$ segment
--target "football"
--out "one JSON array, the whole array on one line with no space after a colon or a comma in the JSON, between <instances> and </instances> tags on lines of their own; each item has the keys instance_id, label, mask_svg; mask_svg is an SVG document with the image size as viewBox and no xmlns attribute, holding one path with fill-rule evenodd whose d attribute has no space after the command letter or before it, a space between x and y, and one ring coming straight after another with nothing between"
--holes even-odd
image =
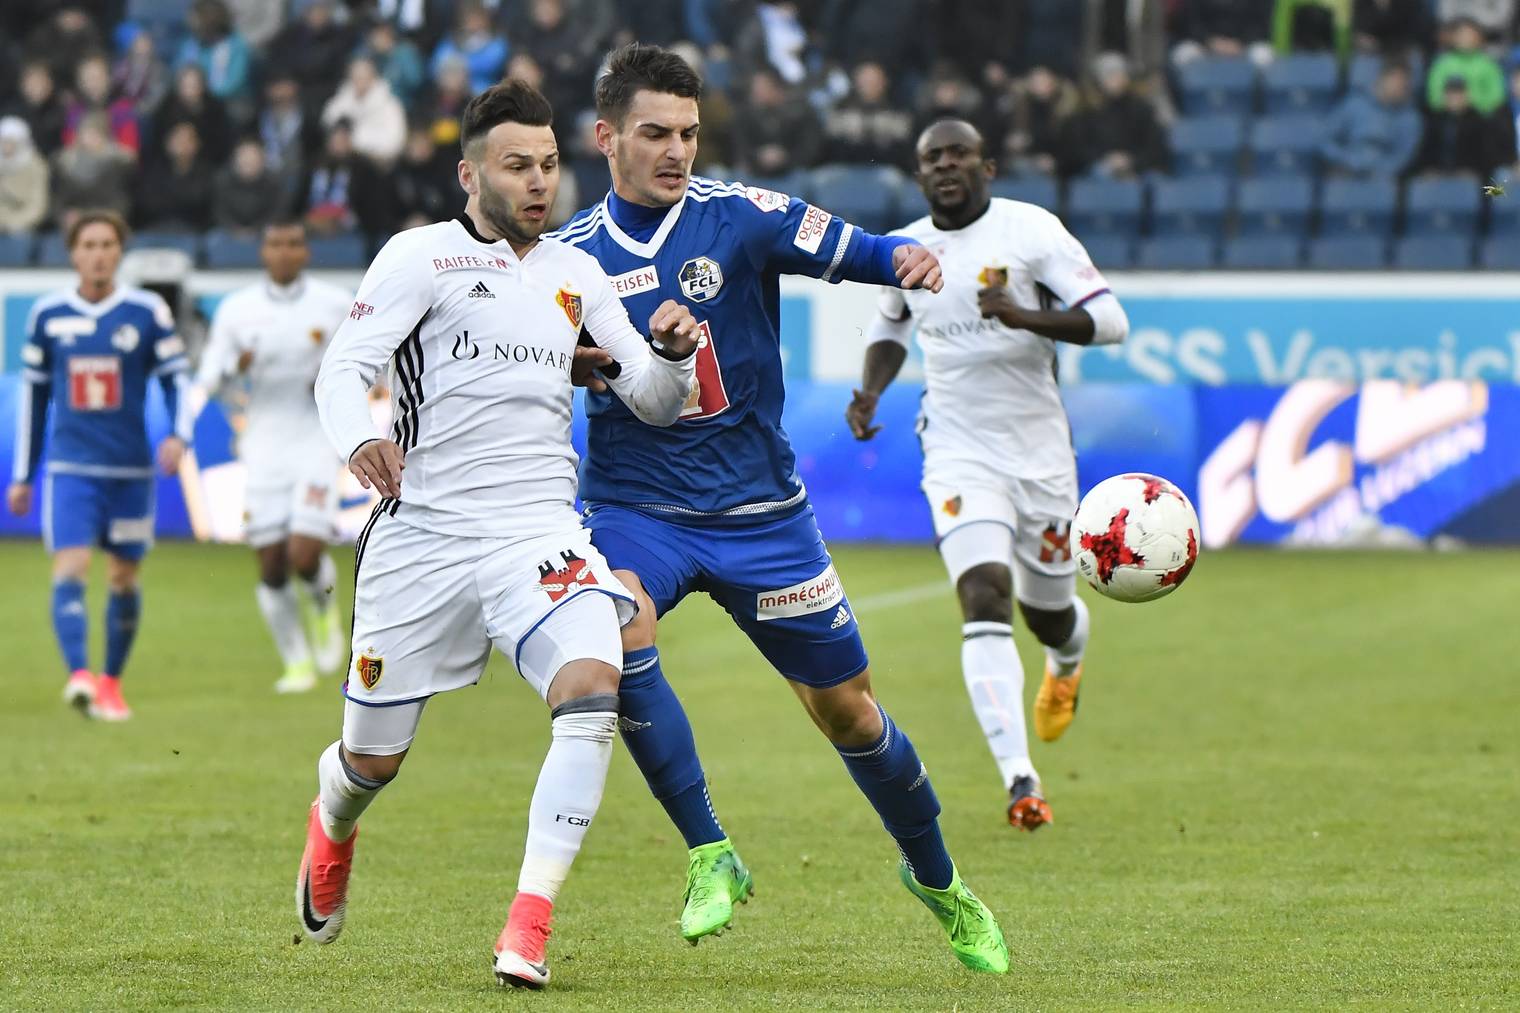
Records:
<instances>
[{"instance_id":1,"label":"football","mask_svg":"<svg viewBox=\"0 0 1520 1013\"><path fill-rule=\"evenodd\" d=\"M1108 478L1091 489L1082 499L1075 516L1072 533L1077 565L1090 585L1105 596L1121 602L1146 602L1168 595L1183 583L1193 568L1199 552L1199 525L1193 506L1174 484L1155 475L1131 473Z\"/></svg>"}]
</instances>

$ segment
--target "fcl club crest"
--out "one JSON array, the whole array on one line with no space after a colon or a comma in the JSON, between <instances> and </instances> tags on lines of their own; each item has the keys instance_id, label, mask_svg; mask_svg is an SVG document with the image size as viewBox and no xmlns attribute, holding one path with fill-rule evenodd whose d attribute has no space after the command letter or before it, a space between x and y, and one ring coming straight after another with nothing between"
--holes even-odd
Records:
<instances>
[{"instance_id":1,"label":"fcl club crest","mask_svg":"<svg viewBox=\"0 0 1520 1013\"><path fill-rule=\"evenodd\" d=\"M365 652L357 658L355 665L358 676L365 689L371 690L377 685L381 678L383 670L383 658Z\"/></svg>"},{"instance_id":2,"label":"fcl club crest","mask_svg":"<svg viewBox=\"0 0 1520 1013\"><path fill-rule=\"evenodd\" d=\"M588 561L580 557L572 550L565 550L559 554L561 562L557 564L548 559L538 565L539 579L538 590L544 591L552 602L557 602L568 595L583 588L599 584Z\"/></svg>"},{"instance_id":3,"label":"fcl club crest","mask_svg":"<svg viewBox=\"0 0 1520 1013\"><path fill-rule=\"evenodd\" d=\"M723 284L723 275L720 265L713 259L706 257L698 257L684 263L678 275L678 279L683 293L691 302L704 303L717 295Z\"/></svg>"},{"instance_id":4,"label":"fcl club crest","mask_svg":"<svg viewBox=\"0 0 1520 1013\"><path fill-rule=\"evenodd\" d=\"M581 329L583 321L583 301L581 295L573 292L566 288L561 288L556 295L556 301L565 313L571 325L577 332Z\"/></svg>"},{"instance_id":5,"label":"fcl club crest","mask_svg":"<svg viewBox=\"0 0 1520 1013\"><path fill-rule=\"evenodd\" d=\"M1008 268L999 266L986 266L979 272L978 279L983 287L999 288L1008 286L1009 276Z\"/></svg>"}]
</instances>

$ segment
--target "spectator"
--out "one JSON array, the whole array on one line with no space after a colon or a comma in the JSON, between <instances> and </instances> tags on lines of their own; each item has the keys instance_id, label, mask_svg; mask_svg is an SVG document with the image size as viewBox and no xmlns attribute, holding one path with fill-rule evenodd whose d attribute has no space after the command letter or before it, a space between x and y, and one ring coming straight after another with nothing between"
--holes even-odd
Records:
<instances>
[{"instance_id":1,"label":"spectator","mask_svg":"<svg viewBox=\"0 0 1520 1013\"><path fill-rule=\"evenodd\" d=\"M1427 45L1432 33L1428 16L1429 10L1426 0L1356 0L1353 16L1353 37L1356 48L1365 52L1403 54L1422 49Z\"/></svg>"},{"instance_id":2,"label":"spectator","mask_svg":"<svg viewBox=\"0 0 1520 1013\"><path fill-rule=\"evenodd\" d=\"M255 50L263 50L275 36L284 24L286 3L268 0L226 0L237 33Z\"/></svg>"},{"instance_id":3,"label":"spectator","mask_svg":"<svg viewBox=\"0 0 1520 1013\"><path fill-rule=\"evenodd\" d=\"M160 148L170 129L179 122L191 122L195 127L203 155L211 163L220 164L225 160L230 140L230 127L224 105L208 92L205 73L198 64L190 63L175 71L173 91L159 108L153 123L153 144Z\"/></svg>"},{"instance_id":4,"label":"spectator","mask_svg":"<svg viewBox=\"0 0 1520 1013\"><path fill-rule=\"evenodd\" d=\"M417 103L416 113L419 120L429 125L435 144L440 148L457 146L460 135L460 117L471 96L467 64L463 57L455 55L435 64L433 82Z\"/></svg>"},{"instance_id":5,"label":"spectator","mask_svg":"<svg viewBox=\"0 0 1520 1013\"><path fill-rule=\"evenodd\" d=\"M399 36L391 22L381 21L373 25L369 31L366 43L359 52L373 63L380 75L390 87L391 91L404 106L410 106L417 96L426 79L422 61L417 49L409 40Z\"/></svg>"},{"instance_id":6,"label":"spectator","mask_svg":"<svg viewBox=\"0 0 1520 1013\"><path fill-rule=\"evenodd\" d=\"M25 121L17 116L0 117L0 234L26 233L35 230L46 215L48 203L49 173L47 163L33 147L30 130Z\"/></svg>"},{"instance_id":7,"label":"spectator","mask_svg":"<svg viewBox=\"0 0 1520 1013\"><path fill-rule=\"evenodd\" d=\"M542 69L544 80L542 89L556 109L569 110L584 103L595 74L599 40L586 34L581 25L568 18L564 0L530 0L526 19L512 32L516 51L530 54Z\"/></svg>"},{"instance_id":8,"label":"spectator","mask_svg":"<svg viewBox=\"0 0 1520 1013\"><path fill-rule=\"evenodd\" d=\"M113 141L108 120L101 114L94 114L79 122L72 141L56 157L53 178L53 206L61 228L66 228L72 211L91 208L104 208L126 216L130 209L130 191L133 172L132 156Z\"/></svg>"},{"instance_id":9,"label":"spectator","mask_svg":"<svg viewBox=\"0 0 1520 1013\"><path fill-rule=\"evenodd\" d=\"M1321 153L1328 167L1340 173L1359 176L1403 174L1409 167L1420 144L1422 129L1420 114L1414 105L1409 71L1402 63L1390 62L1383 66L1371 96L1352 91L1330 115L1325 127Z\"/></svg>"},{"instance_id":10,"label":"spectator","mask_svg":"<svg viewBox=\"0 0 1520 1013\"><path fill-rule=\"evenodd\" d=\"M354 46L354 39L348 28L334 17L334 0L309 0L300 17L280 30L268 49L268 61L274 76L291 76L298 82L305 110L313 119L340 84Z\"/></svg>"},{"instance_id":11,"label":"spectator","mask_svg":"<svg viewBox=\"0 0 1520 1013\"><path fill-rule=\"evenodd\" d=\"M735 43L743 67L752 73L766 66L776 72L785 84L795 86L803 84L819 60L819 55L810 42L807 30L802 21L798 3L775 0L757 4L747 23L740 28Z\"/></svg>"},{"instance_id":12,"label":"spectator","mask_svg":"<svg viewBox=\"0 0 1520 1013\"><path fill-rule=\"evenodd\" d=\"M42 60L32 60L22 66L19 81L19 98L8 111L27 122L35 146L44 157L50 157L61 148L66 109L56 89L52 73L47 62Z\"/></svg>"},{"instance_id":13,"label":"spectator","mask_svg":"<svg viewBox=\"0 0 1520 1013\"><path fill-rule=\"evenodd\" d=\"M81 61L76 72L75 96L67 110L63 134L64 145L71 143L78 125L87 115L102 114L106 119L115 142L135 157L141 146L139 122L131 102L125 99L112 99L110 67L104 55L94 54Z\"/></svg>"},{"instance_id":14,"label":"spectator","mask_svg":"<svg viewBox=\"0 0 1520 1013\"><path fill-rule=\"evenodd\" d=\"M1477 22L1469 18L1462 18L1450 25L1448 33L1450 48L1437 57L1430 69L1427 84L1427 100L1432 110L1450 110L1446 85L1451 78L1460 78L1464 83L1464 91L1472 109L1485 116L1494 112L1507 98L1503 72L1497 62L1483 50L1484 36Z\"/></svg>"},{"instance_id":15,"label":"spectator","mask_svg":"<svg viewBox=\"0 0 1520 1013\"><path fill-rule=\"evenodd\" d=\"M442 221L463 210L464 195L457 178L457 160L448 152L440 152L432 139L430 131L423 126L410 130L403 156L392 174L396 197L398 227L403 229Z\"/></svg>"},{"instance_id":16,"label":"spectator","mask_svg":"<svg viewBox=\"0 0 1520 1013\"><path fill-rule=\"evenodd\" d=\"M27 37L24 50L47 62L55 81L71 80L79 63L89 54L102 51L106 48L99 31L86 13L77 5L65 4L53 14L52 18L39 24Z\"/></svg>"},{"instance_id":17,"label":"spectator","mask_svg":"<svg viewBox=\"0 0 1520 1013\"><path fill-rule=\"evenodd\" d=\"M374 64L367 57L358 57L350 62L347 80L324 108L321 121L325 128L340 120L346 120L352 124L352 143L357 153L382 165L392 163L403 149L406 137L406 117L402 105L391 92L388 84L380 77Z\"/></svg>"},{"instance_id":18,"label":"spectator","mask_svg":"<svg viewBox=\"0 0 1520 1013\"><path fill-rule=\"evenodd\" d=\"M119 59L112 73L112 87L117 96L131 103L140 121L149 119L168 93L170 80L167 68L158 55L152 34L139 30L133 35L125 53Z\"/></svg>"},{"instance_id":19,"label":"spectator","mask_svg":"<svg viewBox=\"0 0 1520 1013\"><path fill-rule=\"evenodd\" d=\"M850 163L878 163L901 168L907 166L912 152L913 119L910 112L891 100L888 75L879 63L865 61L856 66L851 76L852 89L827 115L825 124L827 161ZM742 140L743 127L739 131Z\"/></svg>"},{"instance_id":20,"label":"spectator","mask_svg":"<svg viewBox=\"0 0 1520 1013\"><path fill-rule=\"evenodd\" d=\"M247 234L255 232L265 224L283 216L288 198L288 191L283 182L266 164L264 145L256 138L243 138L234 147L231 164L217 173L213 186L212 221L216 227L237 233Z\"/></svg>"},{"instance_id":21,"label":"spectator","mask_svg":"<svg viewBox=\"0 0 1520 1013\"><path fill-rule=\"evenodd\" d=\"M292 186L304 178L306 156L313 147L311 131L300 97L299 84L293 76L285 75L270 79L266 84L264 106L257 122L258 134L263 146L265 163L268 170Z\"/></svg>"},{"instance_id":22,"label":"spectator","mask_svg":"<svg viewBox=\"0 0 1520 1013\"><path fill-rule=\"evenodd\" d=\"M738 110L735 123L736 153L740 168L746 173L766 177L777 177L815 164L822 146L822 136L819 122L808 104L787 93L777 72L764 67L750 76L748 102Z\"/></svg>"},{"instance_id":23,"label":"spectator","mask_svg":"<svg viewBox=\"0 0 1520 1013\"><path fill-rule=\"evenodd\" d=\"M247 42L234 30L231 15L222 0L195 0L187 17L190 35L181 46L176 62L176 66L199 65L205 74L208 90L219 100L233 109L245 108L252 96L251 55Z\"/></svg>"},{"instance_id":24,"label":"spectator","mask_svg":"<svg viewBox=\"0 0 1520 1013\"><path fill-rule=\"evenodd\" d=\"M1274 56L1268 40L1271 5L1264 2L1242 2L1238 0L1180 0L1172 24L1172 36L1179 40L1172 49L1172 61L1178 65L1205 56L1228 57L1247 57L1259 65L1269 63Z\"/></svg>"},{"instance_id":25,"label":"spectator","mask_svg":"<svg viewBox=\"0 0 1520 1013\"><path fill-rule=\"evenodd\" d=\"M480 4L466 0L459 5L455 31L438 45L432 60L432 67L435 74L442 63L452 57L462 57L466 62L472 94L482 91L500 78L508 56L507 42L503 37L493 32L489 14Z\"/></svg>"},{"instance_id":26,"label":"spectator","mask_svg":"<svg viewBox=\"0 0 1520 1013\"><path fill-rule=\"evenodd\" d=\"M1469 20L1482 32L1494 37L1510 33L1516 14L1516 0L1439 0L1436 4L1436 16L1439 23L1447 24L1461 20Z\"/></svg>"},{"instance_id":27,"label":"spectator","mask_svg":"<svg viewBox=\"0 0 1520 1013\"><path fill-rule=\"evenodd\" d=\"M1144 173L1164 168L1167 160L1165 142L1154 104L1147 98L1138 93L1131 79L1127 60L1118 53L1104 53L1094 61L1093 73L1099 95L1093 106L1077 118L1073 131L1076 142L1074 153L1080 171L1108 178L1131 178Z\"/></svg>"},{"instance_id":28,"label":"spectator","mask_svg":"<svg viewBox=\"0 0 1520 1013\"><path fill-rule=\"evenodd\" d=\"M1420 173L1453 174L1469 174L1486 180L1498 164L1505 160L1503 124L1498 118L1481 114L1472 103L1465 80L1453 74L1445 79L1442 108L1428 117L1418 163Z\"/></svg>"},{"instance_id":29,"label":"spectator","mask_svg":"<svg viewBox=\"0 0 1520 1013\"><path fill-rule=\"evenodd\" d=\"M1013 174L1066 175L1071 172L1075 161L1071 128L1079 109L1079 96L1074 85L1056 74L1048 66L1036 65L1023 80L1016 83L1000 108L1011 127L1002 146L1004 168Z\"/></svg>"},{"instance_id":30,"label":"spectator","mask_svg":"<svg viewBox=\"0 0 1520 1013\"><path fill-rule=\"evenodd\" d=\"M186 231L201 231L209 226L211 218L213 168L203 158L200 139L195 125L189 121L180 121L172 126L165 138L161 155L148 165L140 177L134 208L136 225L148 229Z\"/></svg>"},{"instance_id":31,"label":"spectator","mask_svg":"<svg viewBox=\"0 0 1520 1013\"><path fill-rule=\"evenodd\" d=\"M986 103L981 91L953 70L953 64L945 64L920 88L917 104L917 119L911 134L914 139L925 126L941 118L957 118L969 121L982 133L985 140L994 147L1002 142L995 123L986 116Z\"/></svg>"},{"instance_id":32,"label":"spectator","mask_svg":"<svg viewBox=\"0 0 1520 1013\"><path fill-rule=\"evenodd\" d=\"M382 179L370 163L355 152L351 124L339 120L329 128L323 152L310 174L306 198L304 221L316 235L331 235L358 230L370 236L391 228L394 221L393 208Z\"/></svg>"}]
</instances>

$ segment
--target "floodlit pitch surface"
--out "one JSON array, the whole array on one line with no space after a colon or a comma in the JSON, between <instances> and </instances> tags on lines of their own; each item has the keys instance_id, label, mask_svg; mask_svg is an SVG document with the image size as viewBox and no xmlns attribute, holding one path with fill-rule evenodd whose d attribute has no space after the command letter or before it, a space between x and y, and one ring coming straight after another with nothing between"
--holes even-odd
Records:
<instances>
[{"instance_id":1,"label":"floodlit pitch surface","mask_svg":"<svg viewBox=\"0 0 1520 1013\"><path fill-rule=\"evenodd\" d=\"M970 1009L1119 1007L1513 1008L1520 1003L1520 850L1520 575L1520 554L1206 553L1182 593L1152 605L1124 606L1091 597L1095 629L1078 720L1061 743L1034 747L1057 822L1028 838L1003 825L1003 795L961 686L958 616L930 549L842 549L838 568L861 613L880 697L919 746L945 807L944 832L967 879L1000 916L1015 964L1007 978L977 977L955 963L928 914L895 881L895 851L837 760L786 689L715 607L693 599L661 631L666 668L691 709L721 817L756 875L757 893L729 934L691 949L676 935L685 850L619 747L601 814L563 896L551 945L552 990L538 996L498 994L487 961L515 882L529 795L548 738L545 709L498 658L481 685L430 704L412 759L364 820L346 928L336 946L298 945L292 894L316 755L339 732L340 702L332 682L304 698L275 697L276 658L253 603L254 560L244 549L161 544L146 563L145 621L125 688L138 716L124 727L85 723L58 702L62 679L47 616L47 561L36 543L0 543L4 704L0 711L0 1007L328 1009ZM1031 697L1041 672L1036 647L1019 632ZM97 645L103 589L98 571L88 600Z\"/></svg>"}]
</instances>

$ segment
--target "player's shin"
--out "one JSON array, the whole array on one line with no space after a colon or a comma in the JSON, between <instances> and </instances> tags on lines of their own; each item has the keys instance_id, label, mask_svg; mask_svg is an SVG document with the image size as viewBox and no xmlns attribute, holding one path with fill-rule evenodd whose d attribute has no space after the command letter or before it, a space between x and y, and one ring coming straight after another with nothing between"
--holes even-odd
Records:
<instances>
[{"instance_id":1,"label":"player's shin","mask_svg":"<svg viewBox=\"0 0 1520 1013\"><path fill-rule=\"evenodd\" d=\"M308 595L314 612L320 615L327 613L335 602L336 568L330 555L325 551L320 554L317 568L312 575L301 575L302 584Z\"/></svg>"},{"instance_id":2,"label":"player's shin","mask_svg":"<svg viewBox=\"0 0 1520 1013\"><path fill-rule=\"evenodd\" d=\"M66 666L71 673L76 673L87 669L87 617L84 600L85 589L82 581L64 578L53 585L51 612L56 637Z\"/></svg>"},{"instance_id":3,"label":"player's shin","mask_svg":"<svg viewBox=\"0 0 1520 1013\"><path fill-rule=\"evenodd\" d=\"M973 708L1000 772L1003 788L1012 785L1016 777L1034 774L1029 752L1023 707L1024 672L1012 635L1012 625L999 622L974 621L964 623L961 656L964 679Z\"/></svg>"},{"instance_id":4,"label":"player's shin","mask_svg":"<svg viewBox=\"0 0 1520 1013\"><path fill-rule=\"evenodd\" d=\"M109 593L106 611L106 650L104 674L110 677L120 677L124 669L138 630L141 612L141 593L138 587L130 587L125 589L113 590Z\"/></svg>"},{"instance_id":5,"label":"player's shin","mask_svg":"<svg viewBox=\"0 0 1520 1013\"><path fill-rule=\"evenodd\" d=\"M366 777L355 770L344 756L340 740L330 745L320 758L318 764L319 791L318 812L323 831L330 840L336 843L346 842L355 832L357 821L383 787L389 782Z\"/></svg>"},{"instance_id":6,"label":"player's shin","mask_svg":"<svg viewBox=\"0 0 1520 1013\"><path fill-rule=\"evenodd\" d=\"M948 889L954 878L954 867L943 841L937 819L941 809L926 770L911 742L878 704L883 730L876 741L859 747L836 747L853 779L880 816L885 828L896 842L914 878L922 885L935 889Z\"/></svg>"},{"instance_id":7,"label":"player's shin","mask_svg":"<svg viewBox=\"0 0 1520 1013\"><path fill-rule=\"evenodd\" d=\"M261 582L256 589L258 605L273 638L284 667L285 673L276 688L292 690L311 688L316 682L312 654L302 620L298 600L293 586L288 582L277 587Z\"/></svg>"},{"instance_id":8,"label":"player's shin","mask_svg":"<svg viewBox=\"0 0 1520 1013\"><path fill-rule=\"evenodd\" d=\"M1047 655L1053 675L1067 676L1075 673L1081 664L1089 636L1090 628L1090 616L1088 608L1080 597L1073 596L1072 605L1075 615L1070 634L1056 644L1047 646Z\"/></svg>"}]
</instances>

